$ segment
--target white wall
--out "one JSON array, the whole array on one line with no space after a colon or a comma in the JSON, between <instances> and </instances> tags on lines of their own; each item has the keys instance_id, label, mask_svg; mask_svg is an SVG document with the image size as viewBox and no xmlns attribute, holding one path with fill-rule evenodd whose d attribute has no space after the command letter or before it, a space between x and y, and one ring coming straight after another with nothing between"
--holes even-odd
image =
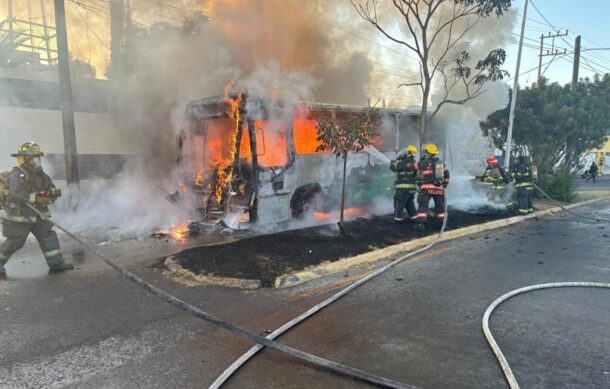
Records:
<instances>
[{"instance_id":1,"label":"white wall","mask_svg":"<svg viewBox=\"0 0 610 389\"><path fill-rule=\"evenodd\" d=\"M61 111L17 108L13 107L0 107L0 169L4 169L7 164L12 166L14 162L10 155L15 152L18 146L27 141L37 141L47 153L64 153ZM136 154L135 148L124 135L126 126L121 119L109 114L88 113L76 112L75 117L76 135L78 152L84 154Z\"/></svg>"}]
</instances>

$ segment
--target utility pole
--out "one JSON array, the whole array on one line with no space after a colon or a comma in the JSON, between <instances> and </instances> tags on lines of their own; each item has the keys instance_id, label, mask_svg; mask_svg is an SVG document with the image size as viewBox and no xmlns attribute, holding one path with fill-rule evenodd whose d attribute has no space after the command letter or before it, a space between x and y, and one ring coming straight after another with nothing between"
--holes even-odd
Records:
<instances>
[{"instance_id":1,"label":"utility pole","mask_svg":"<svg viewBox=\"0 0 610 389\"><path fill-rule=\"evenodd\" d=\"M543 57L550 56L564 55L567 54L567 50L564 48L563 52L561 52L555 48L555 38L559 37L563 37L568 35L568 30L563 34L558 32L552 35L549 31L548 35L541 35L540 40L541 41L540 46L539 62L538 71L538 76L537 81L539 87L542 79L542 61ZM544 49L544 39L552 39L552 43L550 51L547 48L546 53L543 53Z\"/></svg>"},{"instance_id":2,"label":"utility pole","mask_svg":"<svg viewBox=\"0 0 610 389\"><path fill-rule=\"evenodd\" d=\"M8 11L8 28L10 36L12 39L13 27L13 2L12 0L8 0L8 5L7 3Z\"/></svg>"},{"instance_id":3,"label":"utility pole","mask_svg":"<svg viewBox=\"0 0 610 389\"><path fill-rule=\"evenodd\" d=\"M580 59L581 47L581 37L580 35L576 37L575 42L574 54L573 69L572 82L571 86L572 90L575 90L577 86L578 82L579 70Z\"/></svg>"},{"instance_id":4,"label":"utility pole","mask_svg":"<svg viewBox=\"0 0 610 389\"><path fill-rule=\"evenodd\" d=\"M55 16L57 39L59 78L63 128L64 143L66 171L68 185L79 188L80 184L78 162L78 158L75 128L71 82L70 71L70 62L67 36L67 32L64 0L54 0L55 10Z\"/></svg>"},{"instance_id":5,"label":"utility pole","mask_svg":"<svg viewBox=\"0 0 610 389\"><path fill-rule=\"evenodd\" d=\"M508 169L510 164L510 160L512 144L512 137L514 121L514 114L518 89L519 86L518 82L519 78L520 66L522 52L527 16L527 12L529 0L525 0L524 12L523 16L519 46L513 87L509 118L509 122L506 146L504 166Z\"/></svg>"}]
</instances>

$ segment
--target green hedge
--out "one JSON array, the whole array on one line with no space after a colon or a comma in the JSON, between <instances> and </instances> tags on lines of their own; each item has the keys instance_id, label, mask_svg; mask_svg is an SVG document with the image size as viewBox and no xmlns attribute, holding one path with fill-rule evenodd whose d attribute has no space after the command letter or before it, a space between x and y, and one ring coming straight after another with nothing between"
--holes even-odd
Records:
<instances>
[{"instance_id":1,"label":"green hedge","mask_svg":"<svg viewBox=\"0 0 610 389\"><path fill-rule=\"evenodd\" d=\"M556 200L567 202L571 202L576 196L576 176L567 169L562 169L550 175L545 175L540 183L540 187L551 197Z\"/></svg>"}]
</instances>

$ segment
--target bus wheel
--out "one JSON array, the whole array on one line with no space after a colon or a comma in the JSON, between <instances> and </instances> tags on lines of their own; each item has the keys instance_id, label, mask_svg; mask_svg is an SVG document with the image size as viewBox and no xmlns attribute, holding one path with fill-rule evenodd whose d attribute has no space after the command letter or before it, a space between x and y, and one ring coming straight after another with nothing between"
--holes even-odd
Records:
<instances>
[{"instance_id":1,"label":"bus wheel","mask_svg":"<svg viewBox=\"0 0 610 389\"><path fill-rule=\"evenodd\" d=\"M294 197L291 203L292 212L293 218L304 219L311 216L316 212L321 210L323 207L323 200L322 196L321 191L317 190L304 190L297 193Z\"/></svg>"}]
</instances>

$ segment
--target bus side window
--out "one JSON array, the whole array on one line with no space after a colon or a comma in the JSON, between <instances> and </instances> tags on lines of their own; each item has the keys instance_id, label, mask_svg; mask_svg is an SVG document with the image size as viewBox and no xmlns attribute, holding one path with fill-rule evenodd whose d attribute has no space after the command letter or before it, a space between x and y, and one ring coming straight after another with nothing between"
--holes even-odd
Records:
<instances>
[{"instance_id":1,"label":"bus side window","mask_svg":"<svg viewBox=\"0 0 610 389\"><path fill-rule=\"evenodd\" d=\"M306 118L299 118L295 116L293 125L295 150L297 154L301 155L305 154L324 153L328 153L325 151L318 151L318 147L322 144L317 140L318 136L317 131L317 122L314 120Z\"/></svg>"},{"instance_id":2,"label":"bus side window","mask_svg":"<svg viewBox=\"0 0 610 389\"><path fill-rule=\"evenodd\" d=\"M269 125L269 122L255 119L254 124L256 131L257 154L258 162L261 167L278 167L285 166L288 162L288 157L286 141L286 130L281 126L273 125ZM240 156L251 159L249 135L246 127L243 133L240 149Z\"/></svg>"}]
</instances>

